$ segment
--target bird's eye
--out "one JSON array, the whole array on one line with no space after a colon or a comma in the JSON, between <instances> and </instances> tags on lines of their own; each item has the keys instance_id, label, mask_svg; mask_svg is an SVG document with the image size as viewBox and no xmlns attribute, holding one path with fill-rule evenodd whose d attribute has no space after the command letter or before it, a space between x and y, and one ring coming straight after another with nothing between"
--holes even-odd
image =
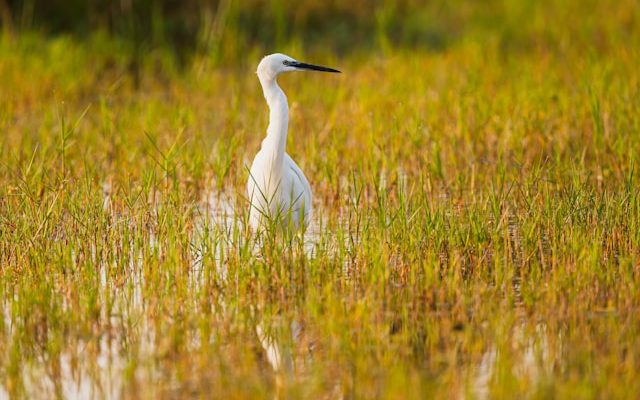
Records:
<instances>
[{"instance_id":1,"label":"bird's eye","mask_svg":"<svg viewBox=\"0 0 640 400\"><path fill-rule=\"evenodd\" d=\"M293 63L289 60L284 60L283 63L284 65L289 66Z\"/></svg>"}]
</instances>

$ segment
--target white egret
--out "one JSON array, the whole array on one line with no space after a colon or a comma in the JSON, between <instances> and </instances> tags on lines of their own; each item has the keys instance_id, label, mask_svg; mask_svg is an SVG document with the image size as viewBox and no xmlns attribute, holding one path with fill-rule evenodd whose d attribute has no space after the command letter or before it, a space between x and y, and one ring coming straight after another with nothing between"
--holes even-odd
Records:
<instances>
[{"instance_id":1,"label":"white egret","mask_svg":"<svg viewBox=\"0 0 640 400\"><path fill-rule=\"evenodd\" d=\"M340 71L330 68L300 62L286 55L277 53L263 57L256 70L270 113L266 137L262 142L261 148L253 160L247 185L247 190L251 206L249 223L255 232L266 221L273 220L296 229L309 224L312 208L312 196L310 184L300 168L285 151L288 129L288 108L287 97L277 83L277 78L280 73L307 70L339 73Z\"/></svg>"}]
</instances>

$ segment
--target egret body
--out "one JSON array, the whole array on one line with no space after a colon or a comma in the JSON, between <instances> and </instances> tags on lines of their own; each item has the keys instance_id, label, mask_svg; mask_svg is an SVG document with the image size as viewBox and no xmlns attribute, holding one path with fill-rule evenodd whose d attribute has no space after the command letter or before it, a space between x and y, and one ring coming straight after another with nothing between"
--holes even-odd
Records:
<instances>
[{"instance_id":1,"label":"egret body","mask_svg":"<svg viewBox=\"0 0 640 400\"><path fill-rule=\"evenodd\" d=\"M253 160L247 185L247 191L251 206L249 223L256 232L266 221L274 221L279 224L296 229L308 226L312 210L312 194L310 184L300 168L286 152L286 145L288 129L288 106L287 97L277 83L277 76L284 72L311 70L329 72L341 72L334 69L300 62L288 56L276 53L264 57L258 65L257 74L270 111L267 132L260 149Z\"/></svg>"}]
</instances>

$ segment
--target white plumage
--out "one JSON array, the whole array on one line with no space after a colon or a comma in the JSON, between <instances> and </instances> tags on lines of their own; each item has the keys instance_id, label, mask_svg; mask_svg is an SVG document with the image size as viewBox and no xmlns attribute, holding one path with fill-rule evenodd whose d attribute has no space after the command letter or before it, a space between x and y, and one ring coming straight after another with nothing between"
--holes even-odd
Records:
<instances>
[{"instance_id":1,"label":"white plumage","mask_svg":"<svg viewBox=\"0 0 640 400\"><path fill-rule=\"evenodd\" d=\"M293 71L310 70L329 72L340 72L334 69L303 63L283 54L273 54L263 58L256 69L270 113L266 137L262 142L261 148L253 160L247 185L247 191L251 205L249 225L256 231L266 222L273 221L278 224L296 229L308 226L312 210L312 194L310 184L300 168L286 152L286 144L288 129L288 108L287 97L277 83L277 78L280 73Z\"/></svg>"}]
</instances>

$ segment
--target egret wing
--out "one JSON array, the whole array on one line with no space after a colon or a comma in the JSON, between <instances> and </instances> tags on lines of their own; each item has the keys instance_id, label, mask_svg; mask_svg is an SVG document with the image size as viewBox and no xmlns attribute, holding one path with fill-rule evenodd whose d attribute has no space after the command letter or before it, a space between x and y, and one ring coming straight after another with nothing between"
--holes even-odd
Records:
<instances>
[{"instance_id":1,"label":"egret wing","mask_svg":"<svg viewBox=\"0 0 640 400\"><path fill-rule=\"evenodd\" d=\"M304 220L305 224L308 224L311 213L312 205L312 194L310 184L302 171L292 158L287 154L285 154L285 168L291 175L291 177L293 192L297 198L292 211L296 213L300 212L301 205L304 204L304 215L302 219Z\"/></svg>"}]
</instances>

